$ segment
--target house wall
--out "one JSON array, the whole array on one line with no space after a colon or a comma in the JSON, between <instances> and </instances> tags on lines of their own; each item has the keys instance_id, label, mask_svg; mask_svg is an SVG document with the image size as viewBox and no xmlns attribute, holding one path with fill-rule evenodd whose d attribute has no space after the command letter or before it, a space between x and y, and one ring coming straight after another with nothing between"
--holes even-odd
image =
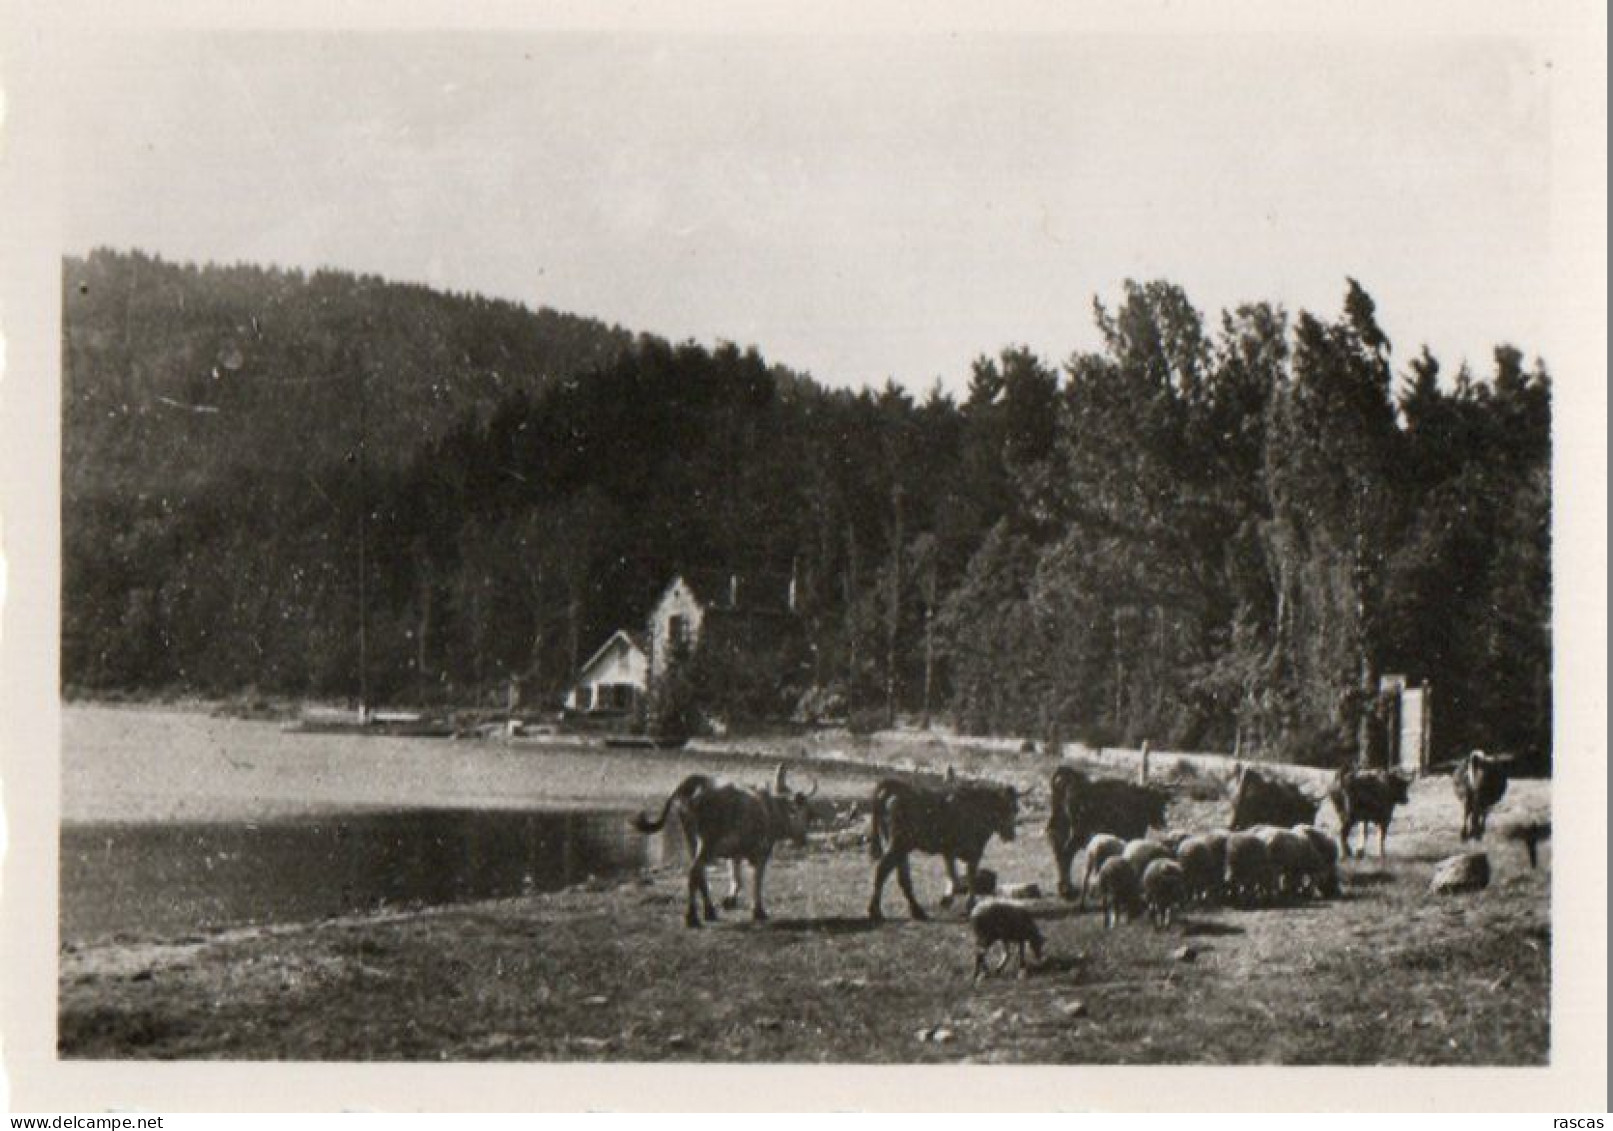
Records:
<instances>
[{"instance_id":1,"label":"house wall","mask_svg":"<svg viewBox=\"0 0 1613 1131\"><path fill-rule=\"evenodd\" d=\"M647 656L618 638L608 652L580 675L568 698L568 706L574 709L590 709L599 703L598 688L604 685L630 685L641 695L646 686L648 667ZM581 693L584 688L588 691L586 699Z\"/></svg>"},{"instance_id":2,"label":"house wall","mask_svg":"<svg viewBox=\"0 0 1613 1131\"><path fill-rule=\"evenodd\" d=\"M650 682L658 680L664 673L667 658L671 651L674 618L682 617L689 647L693 648L698 641L705 611L698 599L681 577L668 587L652 612L649 625L650 643L648 674Z\"/></svg>"}]
</instances>

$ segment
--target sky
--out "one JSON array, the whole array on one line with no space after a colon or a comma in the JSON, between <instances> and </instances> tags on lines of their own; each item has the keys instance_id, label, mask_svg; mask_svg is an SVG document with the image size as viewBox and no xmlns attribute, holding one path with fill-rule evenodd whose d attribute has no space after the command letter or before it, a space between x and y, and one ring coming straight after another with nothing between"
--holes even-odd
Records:
<instances>
[{"instance_id":1,"label":"sky","mask_svg":"<svg viewBox=\"0 0 1613 1131\"><path fill-rule=\"evenodd\" d=\"M1525 41L1505 38L1047 35L891 36L255 32L122 35L78 54L60 106L65 248L136 247L173 259L342 268L565 310L678 340L737 341L832 385L899 383L962 390L974 357L1024 343L1052 362L1097 345L1092 300L1116 302L1126 279L1179 282L1206 315L1257 299L1334 316L1351 275L1371 292L1402 368L1425 342L1451 371L1464 357L1487 374L1493 345L1506 340L1551 362L1551 61Z\"/></svg>"}]
</instances>

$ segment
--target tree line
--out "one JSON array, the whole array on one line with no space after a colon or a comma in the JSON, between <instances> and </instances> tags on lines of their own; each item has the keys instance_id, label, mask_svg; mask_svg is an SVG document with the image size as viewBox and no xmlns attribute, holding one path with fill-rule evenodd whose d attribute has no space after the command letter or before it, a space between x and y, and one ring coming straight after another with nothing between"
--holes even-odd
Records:
<instances>
[{"instance_id":1,"label":"tree line","mask_svg":"<svg viewBox=\"0 0 1613 1131\"><path fill-rule=\"evenodd\" d=\"M765 718L855 714L947 720L968 731L1227 749L1331 763L1383 739L1382 675L1432 683L1440 753L1478 746L1549 757L1551 722L1550 549L1550 381L1543 364L1501 346L1488 373L1446 372L1426 349L1398 363L1366 291L1349 280L1340 312L1326 317L1253 303L1208 321L1176 285L1127 283L1116 305L1093 307L1101 344L1056 363L1017 347L974 361L966 392L832 389L733 345L675 344L552 312L335 273L183 265L103 250L64 264L63 679L73 689L350 696L358 689L361 582L367 679L374 698L425 703L480 702L519 679L530 703L556 700L585 656L617 627L637 627L672 574L699 569L796 578L799 632L755 655L694 657L710 671L691 690L708 716Z\"/></svg>"}]
</instances>

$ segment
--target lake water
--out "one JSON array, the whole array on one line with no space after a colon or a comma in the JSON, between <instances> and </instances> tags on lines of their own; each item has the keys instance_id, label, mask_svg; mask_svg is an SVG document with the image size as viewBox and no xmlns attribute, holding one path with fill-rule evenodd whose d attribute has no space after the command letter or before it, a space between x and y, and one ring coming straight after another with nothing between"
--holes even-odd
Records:
<instances>
[{"instance_id":1,"label":"lake water","mask_svg":"<svg viewBox=\"0 0 1613 1131\"><path fill-rule=\"evenodd\" d=\"M72 704L62 710L59 922L63 941L83 942L118 934L165 938L239 925L299 921L378 908L420 906L552 890L589 878L624 875L661 862L664 837L644 837L626 824L633 810L658 804L692 766L682 760L579 747L524 748L484 742L286 733L274 724L159 709Z\"/></svg>"},{"instance_id":2,"label":"lake water","mask_svg":"<svg viewBox=\"0 0 1613 1131\"><path fill-rule=\"evenodd\" d=\"M252 924L306 920L391 907L414 907L553 890L596 876L614 876L659 864L665 851L664 836L647 837L629 828L624 811L413 810L290 817L258 822L95 824L64 825L61 834L61 940L84 942L117 934L141 937L174 937L199 931Z\"/></svg>"},{"instance_id":3,"label":"lake water","mask_svg":"<svg viewBox=\"0 0 1613 1131\"><path fill-rule=\"evenodd\" d=\"M668 851L665 837L646 838L627 827L628 814L658 806L689 772L717 772L744 785L769 785L769 763L688 752L283 732L278 725L161 708L70 704L61 713L60 923L64 941L86 941L118 933L167 938L225 926L305 920L380 907L427 905L553 889L594 876L604 878L659 864ZM824 771L824 797L866 797L871 780L865 772ZM682 858L681 842L674 841L669 860Z\"/></svg>"}]
</instances>

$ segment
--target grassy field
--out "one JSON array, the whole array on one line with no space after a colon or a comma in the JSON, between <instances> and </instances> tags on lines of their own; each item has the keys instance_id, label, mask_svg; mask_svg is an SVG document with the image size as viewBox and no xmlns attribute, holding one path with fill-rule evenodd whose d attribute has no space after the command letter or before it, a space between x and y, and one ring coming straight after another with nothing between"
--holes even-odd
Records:
<instances>
[{"instance_id":1,"label":"grassy field","mask_svg":"<svg viewBox=\"0 0 1613 1131\"><path fill-rule=\"evenodd\" d=\"M1049 938L1049 960L1024 980L1002 977L970 985L972 949L960 907L920 924L907 920L893 883L886 892L887 923L876 928L864 918L871 868L850 803L866 795L866 773L826 776L824 795L841 806L803 849L782 848L767 876L771 922L753 925L743 910L697 932L682 926L683 874L672 866L632 880L494 902L159 940L114 939L61 953L58 1049L67 1058L714 1060L824 1062L1435 1064L1544 1064L1549 1056L1550 847L1532 872L1520 847L1494 834L1487 843L1496 879L1485 893L1445 898L1425 894L1435 861L1457 850L1458 806L1443 777L1419 783L1389 838L1389 856L1346 864L1345 899L1282 909L1197 911L1166 932L1138 922L1105 933L1098 915L1049 898L1034 903ZM1013 844L992 843L986 861L1008 881L1053 886L1051 855L1040 832L1046 814L1032 799ZM1225 825L1228 806L1201 777L1172 806L1172 824L1183 829ZM1550 811L1549 784L1516 781L1492 826ZM914 858L920 897L932 907L943 882L938 860ZM1041 775L1027 764L1004 769L1023 781Z\"/></svg>"}]
</instances>

